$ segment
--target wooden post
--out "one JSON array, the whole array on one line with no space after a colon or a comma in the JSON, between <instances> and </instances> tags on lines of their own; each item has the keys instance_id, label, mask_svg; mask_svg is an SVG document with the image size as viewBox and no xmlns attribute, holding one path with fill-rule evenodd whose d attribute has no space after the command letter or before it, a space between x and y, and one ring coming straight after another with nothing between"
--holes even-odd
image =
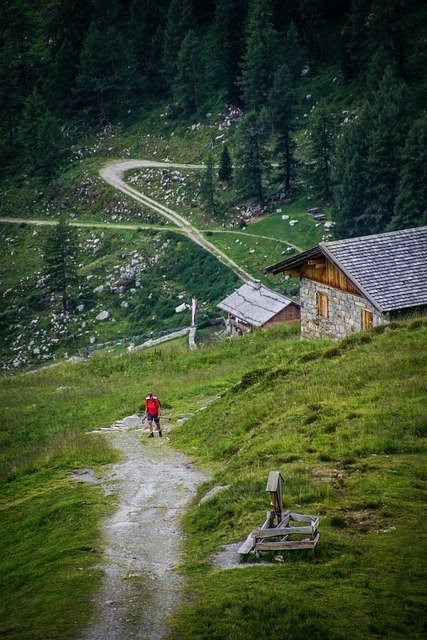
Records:
<instances>
[{"instance_id":1,"label":"wooden post","mask_svg":"<svg viewBox=\"0 0 427 640\"><path fill-rule=\"evenodd\" d=\"M267 484L266 491L270 493L271 504L273 507L279 522L281 521L282 517L282 509L283 489L284 481L282 475L277 471L270 471L269 474Z\"/></svg>"}]
</instances>

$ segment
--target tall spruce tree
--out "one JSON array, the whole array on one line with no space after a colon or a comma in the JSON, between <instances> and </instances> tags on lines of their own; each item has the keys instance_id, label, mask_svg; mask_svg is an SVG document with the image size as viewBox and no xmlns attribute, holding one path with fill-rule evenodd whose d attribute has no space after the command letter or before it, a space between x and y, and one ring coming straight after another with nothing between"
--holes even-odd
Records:
<instances>
[{"instance_id":1,"label":"tall spruce tree","mask_svg":"<svg viewBox=\"0 0 427 640\"><path fill-rule=\"evenodd\" d=\"M359 117L351 122L342 125L342 132L338 137L332 161L332 170L331 174L333 187L334 203L334 219L336 223L335 233L341 238L367 235L371 234L370 220L367 214L368 203L367 184L368 179L366 159L368 155L368 148L367 137L369 129L369 122L366 111L362 111Z\"/></svg>"},{"instance_id":2,"label":"tall spruce tree","mask_svg":"<svg viewBox=\"0 0 427 640\"><path fill-rule=\"evenodd\" d=\"M324 101L320 101L312 113L310 120L310 161L309 170L312 185L324 201L328 201L331 197L331 164L335 141L335 128L334 119L329 104Z\"/></svg>"},{"instance_id":3,"label":"tall spruce tree","mask_svg":"<svg viewBox=\"0 0 427 640\"><path fill-rule=\"evenodd\" d=\"M18 137L22 155L25 163L31 173L36 174L44 178L50 179L55 175L64 156L64 143L60 124L58 118L46 107L46 102L35 88L25 101Z\"/></svg>"},{"instance_id":4,"label":"tall spruce tree","mask_svg":"<svg viewBox=\"0 0 427 640\"><path fill-rule=\"evenodd\" d=\"M63 312L66 313L69 309L70 298L77 287L78 282L77 263L78 248L77 235L75 229L69 225L64 215L60 215L58 224L53 227L47 238L44 252L46 283L49 290L54 294L58 294L60 298Z\"/></svg>"},{"instance_id":5,"label":"tall spruce tree","mask_svg":"<svg viewBox=\"0 0 427 640\"><path fill-rule=\"evenodd\" d=\"M81 53L76 94L81 105L86 113L99 124L103 125L119 115L127 105L127 101L135 87L135 81L136 77L133 54L129 49L124 35L113 26L102 30L93 22L84 41Z\"/></svg>"},{"instance_id":6,"label":"tall spruce tree","mask_svg":"<svg viewBox=\"0 0 427 640\"><path fill-rule=\"evenodd\" d=\"M300 77L302 69L306 60L306 54L304 48L300 45L297 27L294 22L291 22L283 38L283 58L284 64L286 64L290 72L292 80L295 80Z\"/></svg>"},{"instance_id":7,"label":"tall spruce tree","mask_svg":"<svg viewBox=\"0 0 427 640\"><path fill-rule=\"evenodd\" d=\"M233 175L233 169L232 160L226 143L223 147L220 158L220 164L218 173L218 177L220 181L225 182L230 185Z\"/></svg>"},{"instance_id":8,"label":"tall spruce tree","mask_svg":"<svg viewBox=\"0 0 427 640\"><path fill-rule=\"evenodd\" d=\"M282 65L275 74L274 83L269 95L269 112L276 140L276 151L280 156L281 164L286 191L290 189L292 172L295 161L293 153L293 142L291 137L291 133L294 122L295 100L295 89L290 70L287 65Z\"/></svg>"},{"instance_id":9,"label":"tall spruce tree","mask_svg":"<svg viewBox=\"0 0 427 640\"><path fill-rule=\"evenodd\" d=\"M239 74L239 64L244 51L245 39L244 27L247 8L247 0L217 0L215 10L215 14L210 36L209 45L210 50L209 63L205 66L209 84L214 91L223 91L225 100L234 103L240 103L240 90L236 84L236 80Z\"/></svg>"},{"instance_id":10,"label":"tall spruce tree","mask_svg":"<svg viewBox=\"0 0 427 640\"><path fill-rule=\"evenodd\" d=\"M209 152L207 157L206 166L201 186L201 195L203 203L209 212L213 212L216 208L215 192L214 183L214 174L213 165L212 152Z\"/></svg>"},{"instance_id":11,"label":"tall spruce tree","mask_svg":"<svg viewBox=\"0 0 427 640\"><path fill-rule=\"evenodd\" d=\"M384 231L390 222L393 215L401 164L401 155L410 126L413 108L413 102L411 93L404 81L397 77L393 69L389 66L385 71L377 92L373 94L366 108L370 125L367 140L368 144L367 167L367 192L369 199L367 214L370 220L372 234Z\"/></svg>"},{"instance_id":12,"label":"tall spruce tree","mask_svg":"<svg viewBox=\"0 0 427 640\"><path fill-rule=\"evenodd\" d=\"M266 131L265 120L263 116L254 112L247 112L243 118L239 126L236 151L236 186L241 195L248 198L255 197L262 205L264 202L265 192L263 180L270 167L268 160L268 156L266 146Z\"/></svg>"},{"instance_id":13,"label":"tall spruce tree","mask_svg":"<svg viewBox=\"0 0 427 640\"><path fill-rule=\"evenodd\" d=\"M246 46L242 64L242 73L239 84L243 101L248 109L259 113L266 104L269 90L271 89L279 58L279 40L277 32L274 28L270 0L253 0L249 13Z\"/></svg>"},{"instance_id":14,"label":"tall spruce tree","mask_svg":"<svg viewBox=\"0 0 427 640\"><path fill-rule=\"evenodd\" d=\"M187 33L195 29L195 17L193 4L193 0L171 0L167 14L166 27L165 25L163 48L163 71L166 83L169 88L173 87L175 78L178 70L178 57Z\"/></svg>"},{"instance_id":15,"label":"tall spruce tree","mask_svg":"<svg viewBox=\"0 0 427 640\"><path fill-rule=\"evenodd\" d=\"M413 227L421 225L427 225L427 116L424 115L413 123L408 135L401 157L401 168L394 208L393 216L388 228L392 230Z\"/></svg>"},{"instance_id":16,"label":"tall spruce tree","mask_svg":"<svg viewBox=\"0 0 427 640\"><path fill-rule=\"evenodd\" d=\"M173 91L174 99L180 111L184 114L199 114L200 71L200 64L198 44L194 33L191 29L185 37L178 55L176 76L173 82Z\"/></svg>"}]
</instances>

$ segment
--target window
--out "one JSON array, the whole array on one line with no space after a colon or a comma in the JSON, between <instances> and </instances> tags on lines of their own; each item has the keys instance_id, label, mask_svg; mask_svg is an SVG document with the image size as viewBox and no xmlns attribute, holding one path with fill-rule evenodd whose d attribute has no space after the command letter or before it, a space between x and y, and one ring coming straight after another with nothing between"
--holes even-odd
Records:
<instances>
[{"instance_id":1,"label":"window","mask_svg":"<svg viewBox=\"0 0 427 640\"><path fill-rule=\"evenodd\" d=\"M326 318L328 318L328 297L326 293L322 292L317 292L316 296L317 304L317 315Z\"/></svg>"},{"instance_id":2,"label":"window","mask_svg":"<svg viewBox=\"0 0 427 640\"><path fill-rule=\"evenodd\" d=\"M366 309L362 309L361 312L361 323L362 329L367 329L372 327L373 325L373 312L370 311Z\"/></svg>"}]
</instances>

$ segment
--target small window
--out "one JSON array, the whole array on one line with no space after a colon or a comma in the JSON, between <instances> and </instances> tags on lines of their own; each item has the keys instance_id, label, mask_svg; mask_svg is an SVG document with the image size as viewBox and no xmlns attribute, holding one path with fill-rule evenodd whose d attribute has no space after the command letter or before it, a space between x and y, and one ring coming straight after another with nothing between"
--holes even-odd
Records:
<instances>
[{"instance_id":1,"label":"small window","mask_svg":"<svg viewBox=\"0 0 427 640\"><path fill-rule=\"evenodd\" d=\"M367 329L373 327L373 312L370 311L366 309L362 309L361 312L361 323L362 329Z\"/></svg>"},{"instance_id":2,"label":"small window","mask_svg":"<svg viewBox=\"0 0 427 640\"><path fill-rule=\"evenodd\" d=\"M317 292L317 315L326 318L328 318L328 297L326 293L322 292Z\"/></svg>"}]
</instances>

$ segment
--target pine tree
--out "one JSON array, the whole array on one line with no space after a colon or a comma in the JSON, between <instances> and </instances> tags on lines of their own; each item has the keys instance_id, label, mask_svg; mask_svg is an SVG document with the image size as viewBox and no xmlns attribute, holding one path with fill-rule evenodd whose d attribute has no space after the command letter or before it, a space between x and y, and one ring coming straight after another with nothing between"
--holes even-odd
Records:
<instances>
[{"instance_id":1,"label":"pine tree","mask_svg":"<svg viewBox=\"0 0 427 640\"><path fill-rule=\"evenodd\" d=\"M345 78L349 80L357 77L360 73L365 71L369 57L367 27L370 8L370 0L352 0L350 9L342 35L342 43L341 66Z\"/></svg>"},{"instance_id":2,"label":"pine tree","mask_svg":"<svg viewBox=\"0 0 427 640\"><path fill-rule=\"evenodd\" d=\"M219 181L226 182L229 186L231 182L233 174L233 167L231 157L227 145L224 145L221 154L220 161L220 165L218 175Z\"/></svg>"},{"instance_id":3,"label":"pine tree","mask_svg":"<svg viewBox=\"0 0 427 640\"><path fill-rule=\"evenodd\" d=\"M214 91L224 91L224 102L238 103L240 98L240 92L236 82L239 72L239 64L244 51L245 39L244 29L247 3L240 0L218 0L215 9L215 14L209 41L209 59L206 65L206 72L210 88Z\"/></svg>"},{"instance_id":4,"label":"pine tree","mask_svg":"<svg viewBox=\"0 0 427 640\"><path fill-rule=\"evenodd\" d=\"M335 143L334 132L334 119L329 106L325 101L321 101L316 107L311 116L310 121L310 133L311 137L310 150L310 169L312 185L321 196L324 201L328 201L331 196L331 161Z\"/></svg>"},{"instance_id":5,"label":"pine tree","mask_svg":"<svg viewBox=\"0 0 427 640\"><path fill-rule=\"evenodd\" d=\"M92 23L84 42L81 52L76 94L85 111L101 125L105 124L120 113L127 99L135 88L135 69L133 56L123 35L114 26L101 31L96 24Z\"/></svg>"},{"instance_id":6,"label":"pine tree","mask_svg":"<svg viewBox=\"0 0 427 640\"><path fill-rule=\"evenodd\" d=\"M75 229L69 225L64 215L61 215L58 224L54 226L47 238L45 246L45 273L47 277L47 287L54 294L59 294L61 301L63 312L67 312L72 292L76 288L78 283L77 264L78 244Z\"/></svg>"},{"instance_id":7,"label":"pine tree","mask_svg":"<svg viewBox=\"0 0 427 640\"><path fill-rule=\"evenodd\" d=\"M172 88L178 71L178 57L185 38L189 31L193 31L195 26L195 20L194 9L192 0L171 0L167 14L167 19L164 33L163 56L163 70L167 86Z\"/></svg>"},{"instance_id":8,"label":"pine tree","mask_svg":"<svg viewBox=\"0 0 427 640\"><path fill-rule=\"evenodd\" d=\"M385 71L377 92L373 94L367 106L367 114L370 124L367 140L368 144L367 167L367 191L369 198L367 214L371 222L371 233L383 232L391 221L393 214L401 163L401 155L410 126L413 103L410 91L404 82L396 76L392 68L388 67Z\"/></svg>"},{"instance_id":9,"label":"pine tree","mask_svg":"<svg viewBox=\"0 0 427 640\"><path fill-rule=\"evenodd\" d=\"M242 92L242 99L248 109L259 113L266 103L269 90L272 86L279 56L279 42L277 33L273 26L270 0L253 0L248 22L248 33L246 43L246 51L244 55L242 66L242 75L238 82Z\"/></svg>"},{"instance_id":10,"label":"pine tree","mask_svg":"<svg viewBox=\"0 0 427 640\"><path fill-rule=\"evenodd\" d=\"M136 68L141 78L144 90L153 95L159 94L165 89L163 76L161 70L163 51L163 28L166 20L167 0L131 0L130 9L130 24L128 28L135 53Z\"/></svg>"},{"instance_id":11,"label":"pine tree","mask_svg":"<svg viewBox=\"0 0 427 640\"><path fill-rule=\"evenodd\" d=\"M367 183L368 179L366 163L368 152L367 136L369 129L369 123L366 111L362 112L356 120L342 125L343 130L337 141L332 161L332 178L334 201L334 219L336 223L335 233L341 238L367 235L371 234L370 220L366 213L369 201L367 191Z\"/></svg>"},{"instance_id":12,"label":"pine tree","mask_svg":"<svg viewBox=\"0 0 427 640\"><path fill-rule=\"evenodd\" d=\"M425 115L413 123L408 135L401 159L401 168L393 216L388 228L392 230L427 225L427 119Z\"/></svg>"},{"instance_id":13,"label":"pine tree","mask_svg":"<svg viewBox=\"0 0 427 640\"><path fill-rule=\"evenodd\" d=\"M292 79L295 80L301 75L301 71L304 65L306 54L299 42L298 30L294 22L291 22L284 36L283 51L283 56L284 64L286 64L289 69Z\"/></svg>"},{"instance_id":14,"label":"pine tree","mask_svg":"<svg viewBox=\"0 0 427 640\"><path fill-rule=\"evenodd\" d=\"M18 139L25 164L29 167L31 172L39 175L44 178L50 178L55 175L64 155L64 143L60 124L56 116L47 108L46 102L35 88L25 102L19 132Z\"/></svg>"},{"instance_id":15,"label":"pine tree","mask_svg":"<svg viewBox=\"0 0 427 640\"><path fill-rule=\"evenodd\" d=\"M193 31L191 29L185 37L178 55L176 77L173 83L173 93L175 102L182 113L187 114L198 114L199 110L199 68L198 45Z\"/></svg>"},{"instance_id":16,"label":"pine tree","mask_svg":"<svg viewBox=\"0 0 427 640\"><path fill-rule=\"evenodd\" d=\"M301 27L308 51L310 56L318 58L322 56L322 48L319 34L321 26L323 22L322 16L324 5L324 0L298 0L298 8Z\"/></svg>"},{"instance_id":17,"label":"pine tree","mask_svg":"<svg viewBox=\"0 0 427 640\"><path fill-rule=\"evenodd\" d=\"M216 209L215 191L214 184L214 178L213 163L212 154L213 153L209 152L207 158L205 171L201 187L201 194L202 200L207 210L211 212Z\"/></svg>"},{"instance_id":18,"label":"pine tree","mask_svg":"<svg viewBox=\"0 0 427 640\"><path fill-rule=\"evenodd\" d=\"M243 197L255 197L262 205L264 202L264 190L263 179L269 169L269 164L267 158L267 152L265 144L266 134L264 117L253 112L248 112L242 119L239 127L236 152L236 187Z\"/></svg>"},{"instance_id":19,"label":"pine tree","mask_svg":"<svg viewBox=\"0 0 427 640\"><path fill-rule=\"evenodd\" d=\"M291 134L293 124L295 105L295 94L294 81L292 80L291 73L287 65L281 65L275 75L274 84L269 95L269 112L274 131L276 138L276 151L279 155L283 169L283 174L286 190L290 190L291 177L295 159L293 155L293 145Z\"/></svg>"}]
</instances>

